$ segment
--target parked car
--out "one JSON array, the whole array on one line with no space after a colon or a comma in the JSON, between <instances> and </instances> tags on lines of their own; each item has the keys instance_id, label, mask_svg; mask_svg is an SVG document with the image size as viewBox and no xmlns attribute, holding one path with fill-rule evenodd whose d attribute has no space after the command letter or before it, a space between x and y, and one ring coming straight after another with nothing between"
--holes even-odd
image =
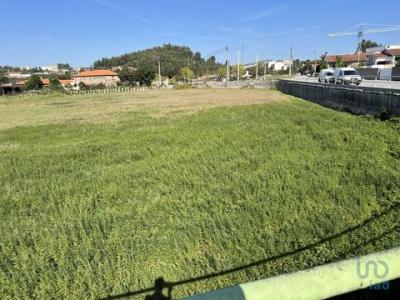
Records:
<instances>
[{"instance_id":1,"label":"parked car","mask_svg":"<svg viewBox=\"0 0 400 300\"><path fill-rule=\"evenodd\" d=\"M362 79L358 72L355 69L351 68L338 68L336 69L335 69L333 77L330 81L331 82L338 84L353 84L360 85L362 81Z\"/></svg>"},{"instance_id":2,"label":"parked car","mask_svg":"<svg viewBox=\"0 0 400 300\"><path fill-rule=\"evenodd\" d=\"M318 79L318 82L322 82L329 83L333 77L334 73L334 70L332 69L324 69L320 71Z\"/></svg>"}]
</instances>

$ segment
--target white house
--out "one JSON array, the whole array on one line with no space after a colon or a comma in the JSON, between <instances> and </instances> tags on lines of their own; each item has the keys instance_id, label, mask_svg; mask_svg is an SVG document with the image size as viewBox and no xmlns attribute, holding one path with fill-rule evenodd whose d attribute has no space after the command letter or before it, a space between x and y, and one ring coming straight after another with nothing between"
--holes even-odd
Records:
<instances>
[{"instance_id":1,"label":"white house","mask_svg":"<svg viewBox=\"0 0 400 300\"><path fill-rule=\"evenodd\" d=\"M268 62L268 68L273 69L275 71L280 71L284 70L285 71L289 69L290 67L290 61L286 60L279 60L277 61L272 61Z\"/></svg>"},{"instance_id":2,"label":"white house","mask_svg":"<svg viewBox=\"0 0 400 300\"><path fill-rule=\"evenodd\" d=\"M366 48L366 54L368 58L368 66L372 68L393 68L396 64L396 58L400 57L400 45L389 45L385 46L370 48Z\"/></svg>"}]
</instances>

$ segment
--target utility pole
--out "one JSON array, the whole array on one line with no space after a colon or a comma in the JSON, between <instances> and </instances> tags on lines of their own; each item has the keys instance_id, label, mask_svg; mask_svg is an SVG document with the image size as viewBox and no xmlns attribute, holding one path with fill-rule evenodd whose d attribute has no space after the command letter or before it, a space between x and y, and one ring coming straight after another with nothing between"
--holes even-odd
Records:
<instances>
[{"instance_id":1,"label":"utility pole","mask_svg":"<svg viewBox=\"0 0 400 300\"><path fill-rule=\"evenodd\" d=\"M227 75L227 82L231 81L230 80L230 72L229 57L229 48L230 47L226 46L226 59Z\"/></svg>"},{"instance_id":2,"label":"utility pole","mask_svg":"<svg viewBox=\"0 0 400 300\"><path fill-rule=\"evenodd\" d=\"M267 65L267 60L265 60L264 65L264 80L266 80Z\"/></svg>"},{"instance_id":3,"label":"utility pole","mask_svg":"<svg viewBox=\"0 0 400 300\"><path fill-rule=\"evenodd\" d=\"M256 60L256 80L260 79L259 78L259 62L258 64L259 58L257 53Z\"/></svg>"},{"instance_id":4,"label":"utility pole","mask_svg":"<svg viewBox=\"0 0 400 300\"><path fill-rule=\"evenodd\" d=\"M317 67L317 53L318 52L314 51L314 75L316 73Z\"/></svg>"},{"instance_id":5,"label":"utility pole","mask_svg":"<svg viewBox=\"0 0 400 300\"><path fill-rule=\"evenodd\" d=\"M266 47L266 51L265 56L266 54L264 65L264 80L266 80L267 69L268 63L267 64L268 54L268 37L265 37Z\"/></svg>"},{"instance_id":6,"label":"utility pole","mask_svg":"<svg viewBox=\"0 0 400 300\"><path fill-rule=\"evenodd\" d=\"M292 71L293 63L293 47L291 47L290 50L290 57L289 61L290 67L289 72L289 76L292 76L292 73L293 69Z\"/></svg>"},{"instance_id":7,"label":"utility pole","mask_svg":"<svg viewBox=\"0 0 400 300\"><path fill-rule=\"evenodd\" d=\"M242 45L242 64L244 67L245 63L245 51L244 53L245 49L244 45Z\"/></svg>"},{"instance_id":8,"label":"utility pole","mask_svg":"<svg viewBox=\"0 0 400 300\"><path fill-rule=\"evenodd\" d=\"M240 79L240 50L238 47L237 60L237 80L239 83Z\"/></svg>"},{"instance_id":9,"label":"utility pole","mask_svg":"<svg viewBox=\"0 0 400 300\"><path fill-rule=\"evenodd\" d=\"M159 80L159 84L161 88L162 82L161 73L161 69L160 56L156 57L158 58L158 64Z\"/></svg>"}]
</instances>

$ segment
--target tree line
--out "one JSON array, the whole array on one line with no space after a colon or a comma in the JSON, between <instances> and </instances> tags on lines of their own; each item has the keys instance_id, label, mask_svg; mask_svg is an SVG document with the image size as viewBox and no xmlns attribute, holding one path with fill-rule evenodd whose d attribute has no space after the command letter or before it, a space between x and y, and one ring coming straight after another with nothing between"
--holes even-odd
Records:
<instances>
[{"instance_id":1,"label":"tree line","mask_svg":"<svg viewBox=\"0 0 400 300\"><path fill-rule=\"evenodd\" d=\"M110 69L114 67L122 68L119 72L120 79L124 82L132 83L148 84L155 79L158 73L158 66L160 62L161 75L170 79L185 80L184 77L188 75L188 68L192 72L195 77L216 73L221 64L217 63L216 58L212 56L206 59L202 57L201 52L194 52L188 47L169 44L165 44L161 46L125 54L109 58L103 58L93 63L94 69Z\"/></svg>"}]
</instances>

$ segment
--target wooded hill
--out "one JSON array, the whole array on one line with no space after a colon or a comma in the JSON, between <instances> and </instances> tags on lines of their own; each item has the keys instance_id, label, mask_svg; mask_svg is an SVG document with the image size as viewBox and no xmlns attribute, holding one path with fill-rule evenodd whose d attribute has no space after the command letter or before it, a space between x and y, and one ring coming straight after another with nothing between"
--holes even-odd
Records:
<instances>
[{"instance_id":1,"label":"wooded hill","mask_svg":"<svg viewBox=\"0 0 400 300\"><path fill-rule=\"evenodd\" d=\"M179 75L181 69L188 66L194 72L196 76L201 76L210 73L210 74L215 73L220 65L216 61L216 59L213 55L206 60L201 56L200 52L193 52L189 47L165 44L163 46L124 54L123 55L110 58L102 58L101 60L95 61L93 65L95 69L118 67L118 66L125 67L142 68L143 64L148 68L152 69L153 72L158 72L158 57L160 58L162 75L170 78Z\"/></svg>"}]
</instances>

